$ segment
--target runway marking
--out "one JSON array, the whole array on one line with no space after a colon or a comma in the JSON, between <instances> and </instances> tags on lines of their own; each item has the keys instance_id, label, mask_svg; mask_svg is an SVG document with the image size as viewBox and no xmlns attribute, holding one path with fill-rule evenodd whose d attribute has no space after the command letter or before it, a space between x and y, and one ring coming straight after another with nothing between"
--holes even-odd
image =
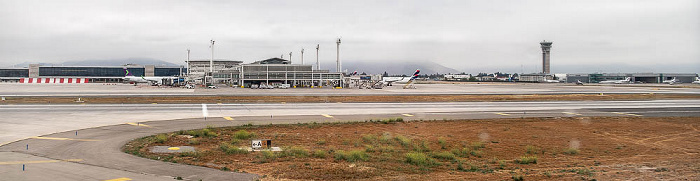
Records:
<instances>
[{"instance_id":1,"label":"runway marking","mask_svg":"<svg viewBox=\"0 0 700 181\"><path fill-rule=\"evenodd\" d=\"M150 103L153 104L158 104L156 103Z\"/></svg>"},{"instance_id":2,"label":"runway marking","mask_svg":"<svg viewBox=\"0 0 700 181\"><path fill-rule=\"evenodd\" d=\"M511 114L501 113L493 113L496 114L504 116L508 116Z\"/></svg>"},{"instance_id":3,"label":"runway marking","mask_svg":"<svg viewBox=\"0 0 700 181\"><path fill-rule=\"evenodd\" d=\"M207 106L206 104L202 104L202 111L203 117L206 117L204 118L208 117L208 113Z\"/></svg>"},{"instance_id":4,"label":"runway marking","mask_svg":"<svg viewBox=\"0 0 700 181\"><path fill-rule=\"evenodd\" d=\"M150 128L152 126L148 125L147 125L139 123L126 123L126 124L135 126L148 127Z\"/></svg>"},{"instance_id":5,"label":"runway marking","mask_svg":"<svg viewBox=\"0 0 700 181\"><path fill-rule=\"evenodd\" d=\"M178 147L169 147L168 150L180 150L180 148Z\"/></svg>"},{"instance_id":6,"label":"runway marking","mask_svg":"<svg viewBox=\"0 0 700 181\"><path fill-rule=\"evenodd\" d=\"M49 137L32 137L30 138L37 139L54 140L65 140L82 141L98 141L100 140L86 139L79 139L65 138Z\"/></svg>"},{"instance_id":7,"label":"runway marking","mask_svg":"<svg viewBox=\"0 0 700 181\"><path fill-rule=\"evenodd\" d=\"M235 120L231 117L222 117L227 120L231 121Z\"/></svg>"},{"instance_id":8,"label":"runway marking","mask_svg":"<svg viewBox=\"0 0 700 181\"><path fill-rule=\"evenodd\" d=\"M415 115L407 114L402 114L403 116L410 117L414 116Z\"/></svg>"},{"instance_id":9,"label":"runway marking","mask_svg":"<svg viewBox=\"0 0 700 181\"><path fill-rule=\"evenodd\" d=\"M561 113L572 115L580 116L583 114L568 112L563 112Z\"/></svg>"},{"instance_id":10,"label":"runway marking","mask_svg":"<svg viewBox=\"0 0 700 181\"><path fill-rule=\"evenodd\" d=\"M67 159L63 160L50 160L32 161L14 161L0 162L0 165L9 165L22 164L26 164L45 163L53 163L65 161L66 162L77 162L84 161L81 159Z\"/></svg>"},{"instance_id":11,"label":"runway marking","mask_svg":"<svg viewBox=\"0 0 700 181\"><path fill-rule=\"evenodd\" d=\"M219 103L221 102L217 103L218 105L222 105L224 103Z\"/></svg>"},{"instance_id":12,"label":"runway marking","mask_svg":"<svg viewBox=\"0 0 700 181\"><path fill-rule=\"evenodd\" d=\"M334 117L327 114L320 114L323 116L328 118L332 118Z\"/></svg>"},{"instance_id":13,"label":"runway marking","mask_svg":"<svg viewBox=\"0 0 700 181\"><path fill-rule=\"evenodd\" d=\"M614 112L611 113L623 115L634 116L641 117L642 115L628 113Z\"/></svg>"},{"instance_id":14,"label":"runway marking","mask_svg":"<svg viewBox=\"0 0 700 181\"><path fill-rule=\"evenodd\" d=\"M123 177L123 178L112 179L108 180L103 180L106 181L129 181L133 179Z\"/></svg>"}]
</instances>

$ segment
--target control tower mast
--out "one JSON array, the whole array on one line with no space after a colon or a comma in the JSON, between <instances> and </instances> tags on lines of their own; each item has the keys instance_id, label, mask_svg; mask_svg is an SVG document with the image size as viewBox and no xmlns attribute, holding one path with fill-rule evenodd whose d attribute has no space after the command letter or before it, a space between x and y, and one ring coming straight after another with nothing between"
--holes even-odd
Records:
<instances>
[{"instance_id":1,"label":"control tower mast","mask_svg":"<svg viewBox=\"0 0 700 181\"><path fill-rule=\"evenodd\" d=\"M546 74L550 74L550 51L552 43L553 42L548 42L544 40L539 44L541 45L542 53L542 58L543 64L542 69L543 67L542 73Z\"/></svg>"}]
</instances>

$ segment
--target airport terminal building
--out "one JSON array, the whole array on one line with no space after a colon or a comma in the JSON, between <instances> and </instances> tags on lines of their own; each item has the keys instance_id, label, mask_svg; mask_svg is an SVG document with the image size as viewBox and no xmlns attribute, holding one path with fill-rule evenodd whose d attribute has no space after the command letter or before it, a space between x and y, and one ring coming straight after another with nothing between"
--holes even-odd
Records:
<instances>
[{"instance_id":1,"label":"airport terminal building","mask_svg":"<svg viewBox=\"0 0 700 181\"><path fill-rule=\"evenodd\" d=\"M694 81L698 74L688 73L594 73L592 74L567 74L566 82L571 83L575 82L579 80L585 83L598 83L602 81L611 80L623 80L630 76L632 82L639 83L662 83L666 80L671 80L675 78L678 83L690 83Z\"/></svg>"},{"instance_id":2,"label":"airport terminal building","mask_svg":"<svg viewBox=\"0 0 700 181\"><path fill-rule=\"evenodd\" d=\"M0 82L29 83L122 83L125 76L124 67L135 77L178 77L183 78L188 82L199 84L225 84L240 87L278 86L282 84L293 87L331 86L335 87L342 86L344 77L343 73L326 70L314 70L311 65L291 64L289 60L277 58L265 59L248 64L244 64L240 61L216 59L211 66L209 60L195 60L186 62L188 67L181 67L145 65L105 66L44 66L37 64L30 64L28 68L16 68L0 69Z\"/></svg>"}]
</instances>

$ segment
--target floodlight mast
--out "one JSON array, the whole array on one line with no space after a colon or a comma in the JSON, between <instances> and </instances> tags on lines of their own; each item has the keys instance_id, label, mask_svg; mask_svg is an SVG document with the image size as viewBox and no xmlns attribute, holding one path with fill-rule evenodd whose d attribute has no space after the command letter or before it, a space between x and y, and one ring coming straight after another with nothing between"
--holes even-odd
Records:
<instances>
[{"instance_id":1,"label":"floodlight mast","mask_svg":"<svg viewBox=\"0 0 700 181\"><path fill-rule=\"evenodd\" d=\"M316 58L317 59L316 64L317 70L320 70L319 57L318 58L319 52L319 48L320 44L317 44L316 51L317 49L316 53L317 51Z\"/></svg>"},{"instance_id":2,"label":"floodlight mast","mask_svg":"<svg viewBox=\"0 0 700 181\"><path fill-rule=\"evenodd\" d=\"M212 40L210 40L211 44L210 46L211 50L210 67L210 73L211 75L209 76L213 76L213 64L214 50L214 46L215 42L212 38Z\"/></svg>"},{"instance_id":3,"label":"floodlight mast","mask_svg":"<svg viewBox=\"0 0 700 181\"><path fill-rule=\"evenodd\" d=\"M187 49L187 62L186 60L187 67L187 71L186 71L188 78L190 74L189 60L190 62L190 49Z\"/></svg>"},{"instance_id":4,"label":"floodlight mast","mask_svg":"<svg viewBox=\"0 0 700 181\"><path fill-rule=\"evenodd\" d=\"M339 46L341 42L341 40L339 37L336 42L337 44L337 72L341 72L341 65L339 57Z\"/></svg>"},{"instance_id":5,"label":"floodlight mast","mask_svg":"<svg viewBox=\"0 0 700 181\"><path fill-rule=\"evenodd\" d=\"M292 52L289 53L289 59L291 65L292 63Z\"/></svg>"},{"instance_id":6,"label":"floodlight mast","mask_svg":"<svg viewBox=\"0 0 700 181\"><path fill-rule=\"evenodd\" d=\"M304 58L303 53L304 55L304 50L302 47L301 52L301 63L303 66L304 62Z\"/></svg>"}]
</instances>

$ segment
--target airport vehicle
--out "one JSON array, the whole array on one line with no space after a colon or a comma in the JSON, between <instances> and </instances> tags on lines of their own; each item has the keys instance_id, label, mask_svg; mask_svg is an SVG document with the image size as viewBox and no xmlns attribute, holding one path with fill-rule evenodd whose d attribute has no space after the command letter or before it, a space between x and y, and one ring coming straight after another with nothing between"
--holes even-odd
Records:
<instances>
[{"instance_id":1,"label":"airport vehicle","mask_svg":"<svg viewBox=\"0 0 700 181\"><path fill-rule=\"evenodd\" d=\"M125 77L123 78L124 82L128 83L132 83L136 84L141 83L148 83L152 85L160 85L163 83L163 79L179 79L176 77L143 77L145 76L137 77L135 76L130 73L127 68L123 68L125 72Z\"/></svg>"},{"instance_id":2,"label":"airport vehicle","mask_svg":"<svg viewBox=\"0 0 700 181\"><path fill-rule=\"evenodd\" d=\"M207 88L212 89L217 89L218 87L214 85L210 85L208 86L207 87Z\"/></svg>"},{"instance_id":3,"label":"airport vehicle","mask_svg":"<svg viewBox=\"0 0 700 181\"><path fill-rule=\"evenodd\" d=\"M676 83L681 83L675 79L677 78L675 77L671 78L673 79L668 80L664 80L663 83L666 84L670 84L672 85Z\"/></svg>"},{"instance_id":4,"label":"airport vehicle","mask_svg":"<svg viewBox=\"0 0 700 181\"><path fill-rule=\"evenodd\" d=\"M579 80L577 80L576 83L576 85L583 85L583 82Z\"/></svg>"},{"instance_id":5,"label":"airport vehicle","mask_svg":"<svg viewBox=\"0 0 700 181\"><path fill-rule=\"evenodd\" d=\"M187 89L195 89L195 85L191 84L186 84L185 87Z\"/></svg>"},{"instance_id":6,"label":"airport vehicle","mask_svg":"<svg viewBox=\"0 0 700 181\"><path fill-rule=\"evenodd\" d=\"M628 84L632 83L631 78L632 77L626 77L626 79L622 80L609 80L598 82L601 84Z\"/></svg>"}]
</instances>

